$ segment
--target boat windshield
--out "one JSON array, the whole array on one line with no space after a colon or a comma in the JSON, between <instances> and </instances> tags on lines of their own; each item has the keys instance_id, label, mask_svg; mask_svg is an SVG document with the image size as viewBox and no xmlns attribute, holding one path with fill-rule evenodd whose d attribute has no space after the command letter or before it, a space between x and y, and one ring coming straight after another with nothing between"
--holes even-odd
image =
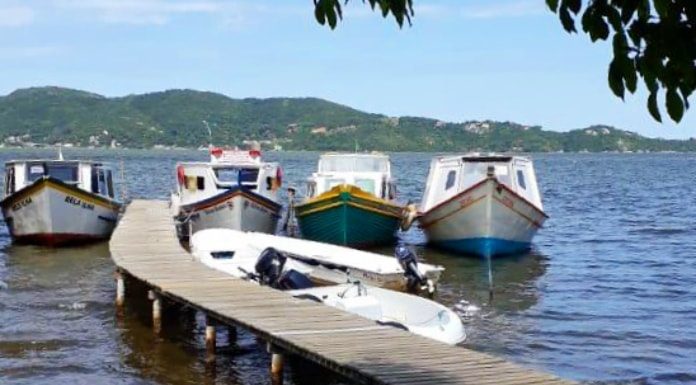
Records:
<instances>
[{"instance_id":1,"label":"boat windshield","mask_svg":"<svg viewBox=\"0 0 696 385\"><path fill-rule=\"evenodd\" d=\"M78 165L75 163L29 163L27 166L28 170L27 174L28 176L28 180L32 182L37 180L44 176L49 176L65 183L73 184L78 183Z\"/></svg>"},{"instance_id":2,"label":"boat windshield","mask_svg":"<svg viewBox=\"0 0 696 385\"><path fill-rule=\"evenodd\" d=\"M319 165L319 172L388 172L388 166L389 162L387 157L381 156L357 156L353 155L337 156L334 155L330 156L326 156L321 158Z\"/></svg>"},{"instance_id":3,"label":"boat windshield","mask_svg":"<svg viewBox=\"0 0 696 385\"><path fill-rule=\"evenodd\" d=\"M360 188L362 190L374 195L376 195L375 186L376 185L374 180L370 179L356 179L355 182L356 186Z\"/></svg>"},{"instance_id":4,"label":"boat windshield","mask_svg":"<svg viewBox=\"0 0 696 385\"><path fill-rule=\"evenodd\" d=\"M214 168L215 176L220 183L231 184L233 185L242 184L256 183L257 181L259 170L255 168L222 167Z\"/></svg>"}]
</instances>

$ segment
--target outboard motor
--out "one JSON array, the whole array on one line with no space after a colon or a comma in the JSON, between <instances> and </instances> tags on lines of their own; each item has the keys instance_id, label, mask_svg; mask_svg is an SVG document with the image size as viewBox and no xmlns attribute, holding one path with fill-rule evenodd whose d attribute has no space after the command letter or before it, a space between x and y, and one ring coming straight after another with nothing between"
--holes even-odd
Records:
<instances>
[{"instance_id":1,"label":"outboard motor","mask_svg":"<svg viewBox=\"0 0 696 385\"><path fill-rule=\"evenodd\" d=\"M416 293L427 290L428 294L434 293L434 286L431 280L427 279L425 275L420 272L416 256L406 245L398 245L395 250L395 255L404 272L404 274L407 280L407 288L409 292Z\"/></svg>"},{"instance_id":2,"label":"outboard motor","mask_svg":"<svg viewBox=\"0 0 696 385\"><path fill-rule=\"evenodd\" d=\"M282 275L284 266L287 259L287 257L277 250L271 247L264 250L259 257L255 266L255 270L259 277L259 284L270 286L275 288Z\"/></svg>"},{"instance_id":3,"label":"outboard motor","mask_svg":"<svg viewBox=\"0 0 696 385\"><path fill-rule=\"evenodd\" d=\"M257 261L255 268L260 284L269 286L275 289L284 290L291 290L304 289L313 287L311 280L305 275L293 269L289 269L288 271L284 271L285 266L288 256L276 249L269 247L262 252Z\"/></svg>"}]
</instances>

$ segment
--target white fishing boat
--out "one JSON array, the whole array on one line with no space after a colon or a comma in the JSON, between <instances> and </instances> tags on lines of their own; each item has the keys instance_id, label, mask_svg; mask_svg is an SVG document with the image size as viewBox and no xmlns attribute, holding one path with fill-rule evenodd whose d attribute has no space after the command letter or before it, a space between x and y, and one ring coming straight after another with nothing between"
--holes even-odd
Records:
<instances>
[{"instance_id":1,"label":"white fishing boat","mask_svg":"<svg viewBox=\"0 0 696 385\"><path fill-rule=\"evenodd\" d=\"M177 189L171 198L172 211L178 224L177 229L180 237L185 238L201 229L220 228L271 233L275 232L282 207L279 201L278 192L282 182L282 171L277 163L261 162L261 152L256 150L246 151L212 148L210 152L211 158L210 162L192 162L178 163L176 169Z\"/></svg>"},{"instance_id":2,"label":"white fishing boat","mask_svg":"<svg viewBox=\"0 0 696 385\"><path fill-rule=\"evenodd\" d=\"M70 245L105 240L110 237L117 223L122 204L115 199L112 169L103 163L73 160L63 160L61 154L58 160L39 159L35 160L14 160L5 163L5 197L0 204L10 234L14 242L54 246Z\"/></svg>"},{"instance_id":3,"label":"white fishing boat","mask_svg":"<svg viewBox=\"0 0 696 385\"><path fill-rule=\"evenodd\" d=\"M445 343L454 344L462 342L466 336L461 320L453 311L433 301L418 296L366 285L358 281L323 287L315 287L310 275L317 269L317 265L300 260L289 254L270 247L250 254L238 249L203 252L200 247L205 238L199 236L208 230L195 234L192 238L195 257L208 266L222 271L239 278L255 280L261 284L285 291L297 298L312 300L376 321L378 324L392 326ZM351 281L353 277L345 270L342 282Z\"/></svg>"},{"instance_id":4,"label":"white fishing boat","mask_svg":"<svg viewBox=\"0 0 696 385\"><path fill-rule=\"evenodd\" d=\"M420 208L420 226L425 233L429 243L455 252L488 257L522 252L530 248L532 239L548 217L544 212L532 161L528 157L473 153L464 155L437 157L432 160L426 187Z\"/></svg>"},{"instance_id":5,"label":"white fishing boat","mask_svg":"<svg viewBox=\"0 0 696 385\"><path fill-rule=\"evenodd\" d=\"M239 274L239 266L250 268L264 249L272 247L285 253L305 266L304 272L317 284L327 284L346 283L346 277L352 280L358 280L369 285L404 291L419 291L423 285L425 290L432 290L437 283L444 267L413 261L413 266L406 261L410 256L405 256L399 259L378 254L335 245L254 232L243 232L225 229L207 229L194 234L190 241L192 253L202 260L216 261L214 266L232 275ZM424 278L422 283L416 276Z\"/></svg>"}]
</instances>

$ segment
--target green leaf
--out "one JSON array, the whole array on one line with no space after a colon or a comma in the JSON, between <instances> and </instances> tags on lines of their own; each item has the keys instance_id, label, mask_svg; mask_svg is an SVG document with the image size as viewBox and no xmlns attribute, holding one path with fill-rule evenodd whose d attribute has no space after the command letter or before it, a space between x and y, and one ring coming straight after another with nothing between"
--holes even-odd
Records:
<instances>
[{"instance_id":1,"label":"green leaf","mask_svg":"<svg viewBox=\"0 0 696 385\"><path fill-rule=\"evenodd\" d=\"M653 0L654 6L656 11L661 18L666 18L669 12L670 0Z\"/></svg>"},{"instance_id":2,"label":"green leaf","mask_svg":"<svg viewBox=\"0 0 696 385\"><path fill-rule=\"evenodd\" d=\"M549 8L552 12L556 12L558 8L558 0L546 0L546 3Z\"/></svg>"},{"instance_id":3,"label":"green leaf","mask_svg":"<svg viewBox=\"0 0 696 385\"><path fill-rule=\"evenodd\" d=\"M324 25L326 21L323 6L323 1L320 0L319 2L315 3L315 17L318 23L322 25Z\"/></svg>"},{"instance_id":4,"label":"green leaf","mask_svg":"<svg viewBox=\"0 0 696 385\"><path fill-rule=\"evenodd\" d=\"M621 13L621 18L626 25L633 17L641 1L642 0L624 0L624 1Z\"/></svg>"},{"instance_id":5,"label":"green leaf","mask_svg":"<svg viewBox=\"0 0 696 385\"><path fill-rule=\"evenodd\" d=\"M575 24L574 21L567 8L563 7L562 6L559 10L559 16L562 24L565 30L570 33L576 32Z\"/></svg>"},{"instance_id":6,"label":"green leaf","mask_svg":"<svg viewBox=\"0 0 696 385\"><path fill-rule=\"evenodd\" d=\"M622 70L626 88L630 93L635 93L637 86L637 80L636 69L632 60L627 58L622 61Z\"/></svg>"},{"instance_id":7,"label":"green leaf","mask_svg":"<svg viewBox=\"0 0 696 385\"><path fill-rule=\"evenodd\" d=\"M610 63L608 75L608 79L609 85L612 91L615 95L623 100L624 98L624 86L622 72L619 63L616 58Z\"/></svg>"},{"instance_id":8,"label":"green leaf","mask_svg":"<svg viewBox=\"0 0 696 385\"><path fill-rule=\"evenodd\" d=\"M582 6L581 0L563 0L563 3L565 7L566 7L572 12L577 15L581 8L581 4Z\"/></svg>"},{"instance_id":9,"label":"green leaf","mask_svg":"<svg viewBox=\"0 0 696 385\"><path fill-rule=\"evenodd\" d=\"M667 110L671 118L676 122L680 122L683 116L684 110L684 105L682 99L675 88L669 88L667 91L666 98Z\"/></svg>"},{"instance_id":10,"label":"green leaf","mask_svg":"<svg viewBox=\"0 0 696 385\"><path fill-rule=\"evenodd\" d=\"M659 122L662 122L657 102L657 91L653 92L651 92L648 98L647 106L650 113L655 120Z\"/></svg>"}]
</instances>

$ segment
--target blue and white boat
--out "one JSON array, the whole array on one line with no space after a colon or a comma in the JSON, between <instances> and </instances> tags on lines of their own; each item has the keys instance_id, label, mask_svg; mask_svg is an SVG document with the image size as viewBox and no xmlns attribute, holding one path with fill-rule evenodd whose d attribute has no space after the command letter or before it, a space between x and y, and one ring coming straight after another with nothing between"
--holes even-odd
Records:
<instances>
[{"instance_id":1,"label":"blue and white boat","mask_svg":"<svg viewBox=\"0 0 696 385\"><path fill-rule=\"evenodd\" d=\"M530 248L532 239L548 217L543 208L532 161L528 157L472 153L464 155L437 157L432 160L426 187L419 211L419 222L429 242L435 246L458 253L489 257L524 252Z\"/></svg>"}]
</instances>

